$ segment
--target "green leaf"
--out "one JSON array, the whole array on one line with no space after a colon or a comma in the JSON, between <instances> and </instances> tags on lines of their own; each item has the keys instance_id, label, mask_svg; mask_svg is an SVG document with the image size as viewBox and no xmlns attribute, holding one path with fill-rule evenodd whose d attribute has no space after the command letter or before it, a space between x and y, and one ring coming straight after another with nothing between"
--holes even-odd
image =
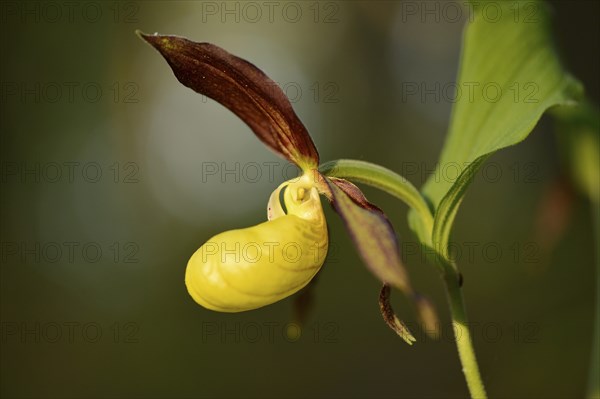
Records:
<instances>
[{"instance_id":1,"label":"green leaf","mask_svg":"<svg viewBox=\"0 0 600 399\"><path fill-rule=\"evenodd\" d=\"M432 240L435 250L449 260L448 248L449 238L452 225L460 204L464 197L466 190L474 178L476 173L481 165L485 162L487 156L484 155L476 160L465 172L460 175L458 179L441 201L436 211L434 225L432 235Z\"/></svg>"},{"instance_id":2,"label":"green leaf","mask_svg":"<svg viewBox=\"0 0 600 399\"><path fill-rule=\"evenodd\" d=\"M449 132L435 173L425 184L423 192L435 209L434 235L433 240L435 246L447 243L452 224L467 187L485 159L496 151L518 143L527 137L545 111L554 105L573 105L582 95L582 86L562 69L552 45L548 23L548 11L543 3L534 1L504 2L493 2L496 13L491 13L484 2L473 2L474 18L465 28L459 76L457 86L461 91L453 107ZM458 170L457 176L446 176L452 170Z\"/></svg>"}]
</instances>

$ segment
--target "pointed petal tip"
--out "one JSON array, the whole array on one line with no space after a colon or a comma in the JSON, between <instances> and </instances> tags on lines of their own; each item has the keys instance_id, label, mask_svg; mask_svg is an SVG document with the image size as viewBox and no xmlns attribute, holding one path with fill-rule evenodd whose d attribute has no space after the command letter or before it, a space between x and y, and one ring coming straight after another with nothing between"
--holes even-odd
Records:
<instances>
[{"instance_id":1,"label":"pointed petal tip","mask_svg":"<svg viewBox=\"0 0 600 399\"><path fill-rule=\"evenodd\" d=\"M390 302L390 285L384 284L380 292L379 299L379 305L382 316L386 324L401 338L408 344L411 345L416 342L416 338L412 334L406 325L398 318L394 312Z\"/></svg>"},{"instance_id":2,"label":"pointed petal tip","mask_svg":"<svg viewBox=\"0 0 600 399\"><path fill-rule=\"evenodd\" d=\"M430 338L434 339L438 339L440 335L440 325L438 317L435 308L431 302L428 298L420 294L416 293L414 297L414 301L416 306L421 327Z\"/></svg>"},{"instance_id":3,"label":"pointed petal tip","mask_svg":"<svg viewBox=\"0 0 600 399\"><path fill-rule=\"evenodd\" d=\"M151 38L158 35L158 33L150 34L146 33L139 29L136 29L134 32L139 38L148 43L151 44Z\"/></svg>"},{"instance_id":4,"label":"pointed petal tip","mask_svg":"<svg viewBox=\"0 0 600 399\"><path fill-rule=\"evenodd\" d=\"M161 36L156 32L153 34L146 33L140 30L141 29L135 29L135 34L142 40L160 52L161 48L158 44L158 40Z\"/></svg>"}]
</instances>

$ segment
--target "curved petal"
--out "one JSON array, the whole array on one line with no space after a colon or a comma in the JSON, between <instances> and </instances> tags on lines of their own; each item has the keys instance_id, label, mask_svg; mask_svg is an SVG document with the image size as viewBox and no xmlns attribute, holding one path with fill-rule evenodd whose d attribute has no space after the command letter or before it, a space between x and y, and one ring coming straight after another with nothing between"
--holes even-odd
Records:
<instances>
[{"instance_id":1,"label":"curved petal","mask_svg":"<svg viewBox=\"0 0 600 399\"><path fill-rule=\"evenodd\" d=\"M322 176L320 186L329 197L337 213L341 216L352 239L363 261L375 276L385 284L380 295L380 309L386 323L408 343L412 344L414 338L406 326L395 316L389 303L389 286L392 285L401 290L415 304L422 326L427 333L436 334L438 323L435 311L427 299L416 292L411 287L408 275L401 261L395 233L391 224L381 209L369 202L358 187L346 180L337 178L327 178Z\"/></svg>"},{"instance_id":2,"label":"curved petal","mask_svg":"<svg viewBox=\"0 0 600 399\"><path fill-rule=\"evenodd\" d=\"M306 129L295 113L287 97L279 87L256 66L231 54L217 46L207 43L197 43L182 37L162 35L148 35L137 31L139 35L161 53L171 67L176 77L183 85L209 97L231 110L249 126L261 141L277 153L305 170L315 168L319 162L319 156L315 146Z\"/></svg>"},{"instance_id":3,"label":"curved petal","mask_svg":"<svg viewBox=\"0 0 600 399\"><path fill-rule=\"evenodd\" d=\"M394 286L412 296L412 291L407 273L401 261L395 233L391 224L383 212L377 207L368 201L357 186L343 179L334 179L324 178L330 192L333 207L343 220L350 235L361 257L369 269L383 282Z\"/></svg>"},{"instance_id":4,"label":"curved petal","mask_svg":"<svg viewBox=\"0 0 600 399\"><path fill-rule=\"evenodd\" d=\"M406 325L397 317L392 308L390 301L390 286L384 283L379 295L379 305L382 316L387 325L401 337L404 341L410 345L412 345L416 340Z\"/></svg>"}]
</instances>

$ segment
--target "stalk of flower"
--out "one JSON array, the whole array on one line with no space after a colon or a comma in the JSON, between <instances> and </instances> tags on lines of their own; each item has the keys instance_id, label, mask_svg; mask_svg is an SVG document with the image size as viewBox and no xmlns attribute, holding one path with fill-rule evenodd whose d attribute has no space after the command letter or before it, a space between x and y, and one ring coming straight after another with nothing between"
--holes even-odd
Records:
<instances>
[{"instance_id":1,"label":"stalk of flower","mask_svg":"<svg viewBox=\"0 0 600 399\"><path fill-rule=\"evenodd\" d=\"M319 195L324 195L342 219L360 256L368 268L384 284L379 296L380 309L387 324L410 345L415 339L408 329L393 312L389 301L390 287L398 288L414 302L421 322L428 333L435 333L438 319L427 299L414 291L399 254L397 239L392 226L383 211L368 201L358 187L346 179L327 176L319 171L319 154L308 132L295 113L283 91L257 67L210 43L197 43L181 37L154 34L148 35L138 32L141 37L159 51L171 67L177 79L184 85L215 100L240 117L266 146L302 170L302 176L282 183L271 195L267 205L267 221L252 227L224 232L211 238L193 254L187 265L185 280L188 291L194 300L203 307L220 312L237 312L255 309L274 303L295 293L307 285L324 264L328 246L328 230ZM249 245L262 256L233 259L223 255L223 249L237 245ZM303 258L291 262L278 249L292 244L298 247ZM280 195L283 190L285 212L280 202Z\"/></svg>"}]
</instances>

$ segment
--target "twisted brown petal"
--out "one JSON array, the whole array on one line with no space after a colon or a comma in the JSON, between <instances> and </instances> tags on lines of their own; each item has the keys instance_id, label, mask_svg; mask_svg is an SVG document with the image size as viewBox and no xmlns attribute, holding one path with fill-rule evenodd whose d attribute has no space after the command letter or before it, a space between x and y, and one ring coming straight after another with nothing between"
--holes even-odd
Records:
<instances>
[{"instance_id":1,"label":"twisted brown petal","mask_svg":"<svg viewBox=\"0 0 600 399\"><path fill-rule=\"evenodd\" d=\"M401 337L406 342L411 346L416 340L406 325L400 320L398 318L394 312L390 303L390 285L384 284L380 292L379 299L379 305L382 316L387 325Z\"/></svg>"},{"instance_id":2,"label":"twisted brown petal","mask_svg":"<svg viewBox=\"0 0 600 399\"><path fill-rule=\"evenodd\" d=\"M368 201L359 188L347 180L336 178L328 178L321 175L321 187L324 182L327 187L326 193L329 197L336 211L342 218L359 254L367 266L376 277L384 283L379 299L381 314L388 325L410 345L415 339L405 325L394 313L389 302L390 285L400 289L415 305L423 329L431 336L438 336L438 323L436 313L433 307L427 299L416 292L412 288L406 271L400 257L395 233L391 224L382 210Z\"/></svg>"},{"instance_id":3,"label":"twisted brown petal","mask_svg":"<svg viewBox=\"0 0 600 399\"><path fill-rule=\"evenodd\" d=\"M209 97L223 105L233 112L249 126L262 142L283 157L304 169L315 168L319 162L319 156L315 146L306 129L293 110L289 101L281 89L256 66L212 44L194 42L182 37L162 35L148 35L137 31L141 37L159 51L171 67L176 77L183 85Z\"/></svg>"}]
</instances>

